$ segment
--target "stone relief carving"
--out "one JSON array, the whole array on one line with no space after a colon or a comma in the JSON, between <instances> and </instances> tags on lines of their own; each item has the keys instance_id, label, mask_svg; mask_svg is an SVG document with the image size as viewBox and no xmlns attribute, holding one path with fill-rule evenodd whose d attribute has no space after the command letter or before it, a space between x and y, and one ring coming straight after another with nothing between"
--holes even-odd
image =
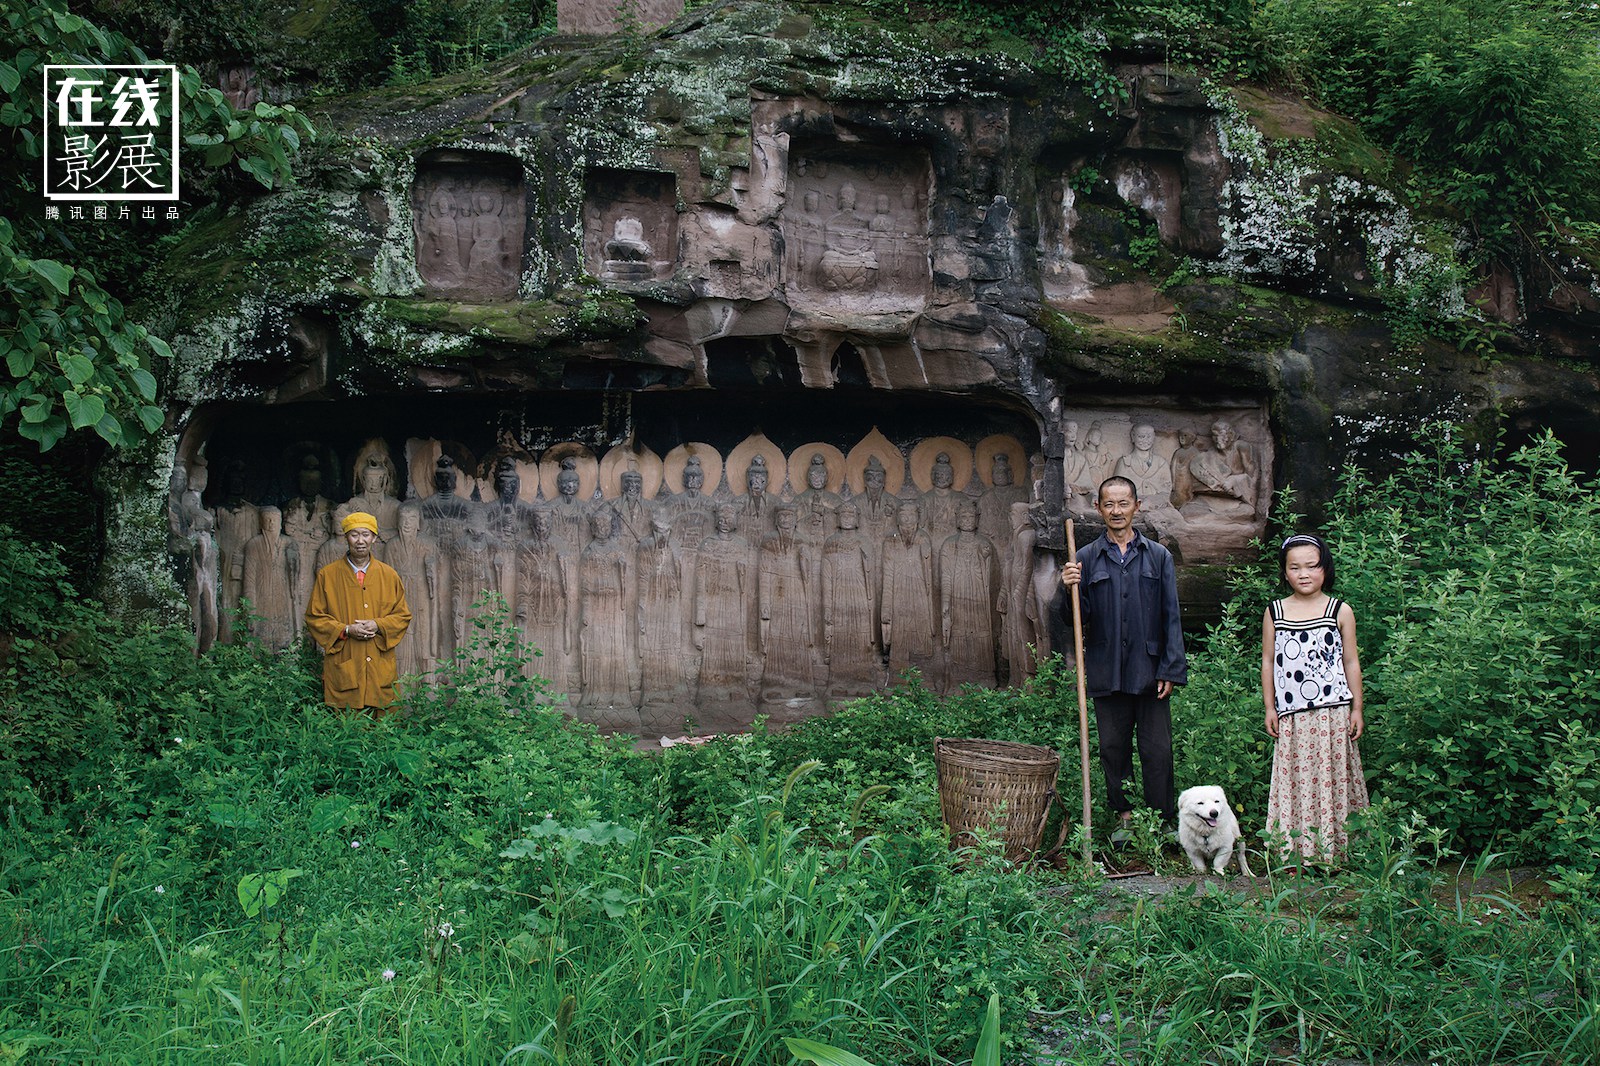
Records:
<instances>
[{"instance_id":1,"label":"stone relief carving","mask_svg":"<svg viewBox=\"0 0 1600 1066\"><path fill-rule=\"evenodd\" d=\"M403 469L380 438L358 448L341 503L323 497L324 472L339 468L328 448L303 442L284 456L298 490L284 505L296 518L292 536L278 507L244 499L248 470L231 465L214 509L201 506L205 478L175 477L173 524L178 552L190 552L190 532L215 536L218 609L227 599L226 574L258 617L251 634L273 649L286 647L300 630L296 592L316 566L344 552L332 521L358 508L374 512L385 530L378 550L403 576L415 619L400 660L403 671L425 676L472 640L485 591L503 597L524 647L525 673L546 679L551 700L607 729L667 732L692 717L703 726L733 729L763 710L781 720L878 689L914 667L935 690L1026 679L1049 648L1049 604L1056 584L1054 556L1036 549L1048 511L1019 480L1034 480L1033 460L1019 440L1003 433L973 441L944 435L897 443L875 428L852 444L820 440L784 449L758 432L725 450L703 442L680 443L661 456L634 441L596 454L579 442L556 443L533 455L501 440L480 466L458 442L410 440ZM1246 408L1199 412L1154 408L1062 411L1060 441L1068 470L1118 472L1139 484L1149 531L1182 549L1250 527L1243 510L1263 503L1264 418Z\"/></svg>"},{"instance_id":2,"label":"stone relief carving","mask_svg":"<svg viewBox=\"0 0 1600 1066\"><path fill-rule=\"evenodd\" d=\"M219 592L220 568L215 515L203 506L202 499L208 480L207 469L203 462L193 465L188 474L186 487L180 498L177 515L184 550L188 558L186 592L190 605L197 652L203 653L211 648L219 636Z\"/></svg>"},{"instance_id":3,"label":"stone relief carving","mask_svg":"<svg viewBox=\"0 0 1600 1066\"><path fill-rule=\"evenodd\" d=\"M579 572L579 653L581 689L580 707L584 717L607 729L637 731L639 723L637 669L629 633L634 616L627 603L633 552L617 538L618 517L608 506L592 511L590 543L582 551Z\"/></svg>"},{"instance_id":4,"label":"stone relief carving","mask_svg":"<svg viewBox=\"0 0 1600 1066\"><path fill-rule=\"evenodd\" d=\"M396 647L396 662L398 673L426 675L432 671L437 661L439 648L437 622L441 601L439 595L440 550L434 538L422 532L422 514L419 504L409 503L398 508L398 530L394 540L384 545L384 561L393 567L401 578L412 614L412 621L407 637Z\"/></svg>"},{"instance_id":5,"label":"stone relief carving","mask_svg":"<svg viewBox=\"0 0 1600 1066\"><path fill-rule=\"evenodd\" d=\"M549 694L559 702L564 700L570 688L570 668L573 652L573 624L576 619L577 580L574 557L561 551L553 537L551 512L541 507L531 516L530 535L520 548L514 618L524 641L536 651L526 659L525 671L528 676L544 677L549 683Z\"/></svg>"},{"instance_id":6,"label":"stone relief carving","mask_svg":"<svg viewBox=\"0 0 1600 1066\"><path fill-rule=\"evenodd\" d=\"M637 631L641 694L640 727L648 732L663 733L682 726L685 707L693 703L684 637L688 630L685 612L685 573L684 552L672 538L673 524L665 507L652 510L650 536L638 544L635 569L638 590Z\"/></svg>"},{"instance_id":7,"label":"stone relief carving","mask_svg":"<svg viewBox=\"0 0 1600 1066\"><path fill-rule=\"evenodd\" d=\"M1093 502L1100 481L1114 474L1129 478L1139 490L1141 527L1175 550L1183 562L1220 560L1243 548L1264 530L1270 496L1271 440L1261 409L1237 408L1203 411L1151 407L1120 410L1064 410L1060 424L1064 502L1069 515L1098 524Z\"/></svg>"},{"instance_id":8,"label":"stone relief carving","mask_svg":"<svg viewBox=\"0 0 1600 1066\"><path fill-rule=\"evenodd\" d=\"M945 682L951 689L965 683L992 684L996 673L996 621L1000 572L993 543L979 531L979 512L975 501L962 505L956 519L958 532L944 540L939 555L940 618L942 643L947 657L948 671Z\"/></svg>"},{"instance_id":9,"label":"stone relief carving","mask_svg":"<svg viewBox=\"0 0 1600 1066\"><path fill-rule=\"evenodd\" d=\"M798 509L792 504L782 504L775 511L776 532L763 538L759 552L757 601L759 613L758 648L763 666L759 695L764 709L798 711L815 698L814 661L813 569L807 549L797 535Z\"/></svg>"},{"instance_id":10,"label":"stone relief carving","mask_svg":"<svg viewBox=\"0 0 1600 1066\"><path fill-rule=\"evenodd\" d=\"M330 535L332 502L322 494L323 470L321 459L313 452L302 453L296 477L299 493L284 504L282 531L295 548L294 581L291 590L292 617L296 619L303 617L309 599L317 565L317 559Z\"/></svg>"},{"instance_id":11,"label":"stone relief carving","mask_svg":"<svg viewBox=\"0 0 1600 1066\"><path fill-rule=\"evenodd\" d=\"M623 285L647 283L671 277L678 257L678 213L676 207L676 176L670 173L593 168L587 173L584 212L584 251L587 269L604 282Z\"/></svg>"},{"instance_id":12,"label":"stone relief carving","mask_svg":"<svg viewBox=\"0 0 1600 1066\"><path fill-rule=\"evenodd\" d=\"M417 268L429 295L471 302L512 299L518 292L526 214L520 166L512 161L473 156L462 153L437 153L435 157L421 161L412 191L412 207L415 220Z\"/></svg>"},{"instance_id":13,"label":"stone relief carving","mask_svg":"<svg viewBox=\"0 0 1600 1066\"><path fill-rule=\"evenodd\" d=\"M725 705L734 701L749 701L751 655L749 593L755 587L750 578L750 543L738 534L738 508L726 502L715 509L715 532L700 543L696 553L693 593L692 644L700 656L697 697L701 706Z\"/></svg>"},{"instance_id":14,"label":"stone relief carving","mask_svg":"<svg viewBox=\"0 0 1600 1066\"><path fill-rule=\"evenodd\" d=\"M225 643L234 637L235 621L243 591L244 561L243 548L260 530L258 507L245 498L246 480L246 464L240 459L229 464L224 475L224 495L216 510L216 534L218 550L219 575L218 640Z\"/></svg>"},{"instance_id":15,"label":"stone relief carving","mask_svg":"<svg viewBox=\"0 0 1600 1066\"><path fill-rule=\"evenodd\" d=\"M647 33L667 24L683 12L684 0L623 0L621 4L606 0L557 0L557 32L568 34L602 35L620 32Z\"/></svg>"},{"instance_id":16,"label":"stone relief carving","mask_svg":"<svg viewBox=\"0 0 1600 1066\"><path fill-rule=\"evenodd\" d=\"M242 597L248 601L251 616L250 633L266 649L276 651L288 648L300 628L303 612L296 614L293 603L293 591L297 584L299 566L298 547L282 534L282 513L277 507L263 506L258 511L259 533L244 546L242 566Z\"/></svg>"},{"instance_id":17,"label":"stone relief carving","mask_svg":"<svg viewBox=\"0 0 1600 1066\"><path fill-rule=\"evenodd\" d=\"M907 669L915 668L935 681L935 564L931 540L922 527L920 508L914 501L903 501L897 509L895 530L883 542L880 565L880 625L882 642L888 654L888 670L891 678L896 678Z\"/></svg>"},{"instance_id":18,"label":"stone relief carving","mask_svg":"<svg viewBox=\"0 0 1600 1066\"><path fill-rule=\"evenodd\" d=\"M803 149L791 155L788 193L781 214L791 298L798 308L825 301L829 307L847 312L919 311L931 292L927 212L931 175L927 157L919 151L883 152L878 160L855 156L837 158L834 148L814 155Z\"/></svg>"},{"instance_id":19,"label":"stone relief carving","mask_svg":"<svg viewBox=\"0 0 1600 1066\"><path fill-rule=\"evenodd\" d=\"M883 686L886 674L878 650L875 602L875 553L859 526L859 505L844 501L837 510L839 529L824 542L820 572L820 590L822 657L826 669L828 697L835 699L865 694Z\"/></svg>"},{"instance_id":20,"label":"stone relief carving","mask_svg":"<svg viewBox=\"0 0 1600 1066\"><path fill-rule=\"evenodd\" d=\"M256 82L256 72L254 66L247 64L228 66L218 73L218 86L231 105L236 109L242 111L250 111L261 99L261 94Z\"/></svg>"}]
</instances>

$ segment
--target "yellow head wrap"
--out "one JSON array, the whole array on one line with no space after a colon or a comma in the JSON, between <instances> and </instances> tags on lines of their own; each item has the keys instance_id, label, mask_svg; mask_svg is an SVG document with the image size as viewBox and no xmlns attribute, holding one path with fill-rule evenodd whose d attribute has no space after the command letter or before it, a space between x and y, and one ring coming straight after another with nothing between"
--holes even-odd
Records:
<instances>
[{"instance_id":1,"label":"yellow head wrap","mask_svg":"<svg viewBox=\"0 0 1600 1066\"><path fill-rule=\"evenodd\" d=\"M370 531L374 534L378 534L378 526L375 517L369 513L357 511L350 514L343 519L341 526L341 534L346 534L354 529L365 529Z\"/></svg>"}]
</instances>

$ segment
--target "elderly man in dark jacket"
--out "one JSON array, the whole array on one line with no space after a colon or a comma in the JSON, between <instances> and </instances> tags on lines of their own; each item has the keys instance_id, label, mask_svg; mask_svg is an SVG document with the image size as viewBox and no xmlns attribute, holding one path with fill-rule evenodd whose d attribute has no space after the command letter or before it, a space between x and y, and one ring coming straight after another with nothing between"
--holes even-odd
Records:
<instances>
[{"instance_id":1,"label":"elderly man in dark jacket","mask_svg":"<svg viewBox=\"0 0 1600 1066\"><path fill-rule=\"evenodd\" d=\"M1112 808L1125 828L1133 813L1123 787L1132 770L1132 749L1136 737L1146 804L1160 811L1169 823L1176 818L1169 700L1174 686L1187 682L1187 667L1180 622L1174 563L1169 550L1139 534L1132 526L1140 505L1134 483L1116 475L1101 483L1095 506L1106 526L1105 534L1078 550L1075 560L1062 567L1062 584L1068 589L1081 583L1081 610L1085 631L1085 681L1094 703L1102 763ZM1070 625L1070 596L1062 596L1062 606Z\"/></svg>"}]
</instances>

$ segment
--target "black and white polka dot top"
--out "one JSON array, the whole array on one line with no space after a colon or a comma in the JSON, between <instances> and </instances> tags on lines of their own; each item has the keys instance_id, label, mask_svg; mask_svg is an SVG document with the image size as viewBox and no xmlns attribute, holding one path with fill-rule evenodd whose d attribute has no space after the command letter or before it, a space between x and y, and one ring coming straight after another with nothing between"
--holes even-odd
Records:
<instances>
[{"instance_id":1,"label":"black and white polka dot top","mask_svg":"<svg viewBox=\"0 0 1600 1066\"><path fill-rule=\"evenodd\" d=\"M1274 685L1278 715L1282 716L1314 708L1349 703L1353 698L1343 669L1342 642L1336 619L1343 601L1330 597L1322 616L1302 621L1286 620L1283 615L1283 601L1274 601L1270 607L1274 630Z\"/></svg>"}]
</instances>

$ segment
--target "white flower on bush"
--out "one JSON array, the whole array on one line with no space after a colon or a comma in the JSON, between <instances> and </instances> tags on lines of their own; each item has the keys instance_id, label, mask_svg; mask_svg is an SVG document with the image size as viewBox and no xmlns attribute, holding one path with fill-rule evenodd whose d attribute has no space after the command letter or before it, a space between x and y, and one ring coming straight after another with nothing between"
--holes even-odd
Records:
<instances>
[{"instance_id":1,"label":"white flower on bush","mask_svg":"<svg viewBox=\"0 0 1600 1066\"><path fill-rule=\"evenodd\" d=\"M352 849L359 849L361 846L361 842L358 840L353 840L349 842Z\"/></svg>"},{"instance_id":2,"label":"white flower on bush","mask_svg":"<svg viewBox=\"0 0 1600 1066\"><path fill-rule=\"evenodd\" d=\"M166 891L163 885L157 885L153 887L153 892L158 895L163 895Z\"/></svg>"},{"instance_id":3,"label":"white flower on bush","mask_svg":"<svg viewBox=\"0 0 1600 1066\"><path fill-rule=\"evenodd\" d=\"M438 924L437 933L440 938L447 939L453 937L455 931L453 926L449 921Z\"/></svg>"},{"instance_id":4,"label":"white flower on bush","mask_svg":"<svg viewBox=\"0 0 1600 1066\"><path fill-rule=\"evenodd\" d=\"M392 982L397 975L395 970L391 968L387 968L382 971L381 976L382 980L386 982Z\"/></svg>"}]
</instances>

